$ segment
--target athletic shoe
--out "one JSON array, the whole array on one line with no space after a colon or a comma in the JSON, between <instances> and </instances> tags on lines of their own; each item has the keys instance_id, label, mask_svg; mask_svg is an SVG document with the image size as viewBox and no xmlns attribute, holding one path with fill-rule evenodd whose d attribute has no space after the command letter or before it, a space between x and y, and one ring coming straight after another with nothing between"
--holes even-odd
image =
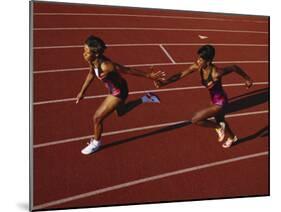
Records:
<instances>
[{"instance_id":1,"label":"athletic shoe","mask_svg":"<svg viewBox=\"0 0 281 212\"><path fill-rule=\"evenodd\" d=\"M147 93L145 96L141 97L143 103L160 103L160 98L154 94L152 93Z\"/></svg>"},{"instance_id":2,"label":"athletic shoe","mask_svg":"<svg viewBox=\"0 0 281 212\"><path fill-rule=\"evenodd\" d=\"M222 142L225 136L225 123L223 122L221 122L219 123L221 127L216 129L215 129L218 135L218 141L221 142Z\"/></svg>"},{"instance_id":3,"label":"athletic shoe","mask_svg":"<svg viewBox=\"0 0 281 212\"><path fill-rule=\"evenodd\" d=\"M97 151L101 145L101 142L99 141L94 140L96 139L91 138L91 139L87 146L81 150L81 153L85 155L87 155L93 153Z\"/></svg>"},{"instance_id":4,"label":"athletic shoe","mask_svg":"<svg viewBox=\"0 0 281 212\"><path fill-rule=\"evenodd\" d=\"M231 139L232 138L228 138L224 144L222 146L223 148L227 148L231 147L233 143L237 142L238 139L237 136L235 136Z\"/></svg>"}]
</instances>

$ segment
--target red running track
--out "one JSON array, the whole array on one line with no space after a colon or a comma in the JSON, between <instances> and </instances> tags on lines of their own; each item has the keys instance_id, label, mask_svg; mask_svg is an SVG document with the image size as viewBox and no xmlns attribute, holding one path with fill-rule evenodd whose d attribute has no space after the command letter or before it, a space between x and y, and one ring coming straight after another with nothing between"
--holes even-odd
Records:
<instances>
[{"instance_id":1,"label":"red running track","mask_svg":"<svg viewBox=\"0 0 281 212\"><path fill-rule=\"evenodd\" d=\"M268 40L268 18L264 17L186 12L151 9L126 8L38 3L34 3L34 110L34 144L33 148L34 166L33 182L34 188L34 209L74 208L79 207L201 199L269 195L268 153L269 147L268 103L269 99ZM220 66L236 63L248 72L256 84L247 91L243 85L243 80L234 74L226 77L223 82L231 102L227 116L228 122L241 140L230 149L224 149L216 141L216 134L211 130L191 125L188 122L194 112L205 107L209 101L208 93L200 84L199 76L195 74L172 85L156 90L151 81L128 75L124 76L128 81L131 93L129 101L137 98L148 90L155 90L161 99L161 104L141 105L123 117L111 116L106 120L102 150L87 157L80 153L92 132L92 115L107 93L101 82L95 81L88 90L86 99L77 105L74 100L87 74L87 67L81 56L83 40L92 32L104 38L109 45L106 54L117 62L147 71L150 65L155 64L170 75L187 67L195 59L197 47L205 43L212 43L217 49L216 63ZM198 34L209 36L207 40L200 40ZM107 29L115 26L119 29Z\"/></svg>"}]
</instances>

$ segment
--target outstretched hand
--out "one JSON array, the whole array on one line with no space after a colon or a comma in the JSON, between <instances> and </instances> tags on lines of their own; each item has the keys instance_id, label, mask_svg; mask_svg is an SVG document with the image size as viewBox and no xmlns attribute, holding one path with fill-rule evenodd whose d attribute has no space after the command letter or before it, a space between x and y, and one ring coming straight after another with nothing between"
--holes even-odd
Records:
<instances>
[{"instance_id":1,"label":"outstretched hand","mask_svg":"<svg viewBox=\"0 0 281 212\"><path fill-rule=\"evenodd\" d=\"M150 71L152 72L148 73L148 78L151 79L155 81L156 80L165 80L166 73L159 69L156 71L154 71L154 67L149 68L152 70Z\"/></svg>"}]
</instances>

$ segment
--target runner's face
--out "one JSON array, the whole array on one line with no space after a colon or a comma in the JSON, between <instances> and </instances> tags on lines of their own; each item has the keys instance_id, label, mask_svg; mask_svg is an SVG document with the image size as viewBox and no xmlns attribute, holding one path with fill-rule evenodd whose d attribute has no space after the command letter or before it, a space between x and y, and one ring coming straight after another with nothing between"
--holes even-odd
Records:
<instances>
[{"instance_id":1,"label":"runner's face","mask_svg":"<svg viewBox=\"0 0 281 212\"><path fill-rule=\"evenodd\" d=\"M199 56L200 57L198 57L196 62L200 69L202 68L206 68L208 65L208 61L203 59L203 58Z\"/></svg>"},{"instance_id":2,"label":"runner's face","mask_svg":"<svg viewBox=\"0 0 281 212\"><path fill-rule=\"evenodd\" d=\"M88 62L91 62L95 60L96 58L95 52L94 54L90 49L88 45L84 45L84 50L83 55L84 59Z\"/></svg>"}]
</instances>

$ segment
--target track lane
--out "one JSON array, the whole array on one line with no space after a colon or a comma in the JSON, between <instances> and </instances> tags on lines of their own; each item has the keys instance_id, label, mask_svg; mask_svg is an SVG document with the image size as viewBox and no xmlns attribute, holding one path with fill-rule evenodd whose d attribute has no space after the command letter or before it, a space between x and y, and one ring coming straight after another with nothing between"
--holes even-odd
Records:
<instances>
[{"instance_id":1,"label":"track lane","mask_svg":"<svg viewBox=\"0 0 281 212\"><path fill-rule=\"evenodd\" d=\"M104 132L113 131L130 128L140 127L144 126L190 119L196 111L205 107L209 104L209 95L207 91L203 92L200 88L199 90L175 91L171 96L171 93L163 93L159 96L162 100L161 104L146 104L139 106L122 117L118 117L114 114L108 117L104 126ZM60 103L40 106L34 108L34 140L35 144L76 137L87 136L92 134L92 118L96 109L104 99L89 99L83 101L77 105L73 102ZM262 86L254 86L251 90L247 91L244 87L226 87L225 89L230 98L243 94L257 90L260 90L256 93L244 96L240 100L236 99L234 104L235 108L234 112L240 113L245 112L261 110L267 110L268 92L266 84ZM133 100L137 98L137 96L133 96L128 99ZM144 119L142 118L144 114L150 118L148 119ZM192 100L196 98L196 102Z\"/></svg>"},{"instance_id":2,"label":"track lane","mask_svg":"<svg viewBox=\"0 0 281 212\"><path fill-rule=\"evenodd\" d=\"M261 47L259 46L250 46L246 47L234 46L231 47L219 46L214 45L216 52L215 60L221 61L222 60L231 60L238 61L242 58L249 61L263 58L263 60L268 61L268 54L269 54L268 50L269 50L268 46ZM197 51L200 46L168 46L166 47L165 47L174 60L179 63L188 60L188 61L195 57L194 55L196 55Z\"/></svg>"},{"instance_id":3,"label":"track lane","mask_svg":"<svg viewBox=\"0 0 281 212\"><path fill-rule=\"evenodd\" d=\"M64 15L35 15L34 20L34 28L71 27L113 27L111 26L120 27L136 27L136 22L138 27L152 27L159 28L157 27L172 28L196 28L200 25L200 28L212 29L215 24L217 29L242 30L267 31L268 27L267 23L262 24L258 24L254 22L236 22L235 25L229 23L235 22L224 21L208 20L204 19L200 20L196 19L187 19L173 18L175 19L167 18L147 17L121 16L117 17L114 15L110 16L106 16L106 18L102 15L89 16L85 15L72 15L68 16Z\"/></svg>"},{"instance_id":4,"label":"track lane","mask_svg":"<svg viewBox=\"0 0 281 212\"><path fill-rule=\"evenodd\" d=\"M233 20L250 22L248 21L263 21L267 17L262 16L244 15L227 14L219 13L207 13L203 12L183 11L176 10L156 9L127 7L105 6L101 5L79 4L72 4L52 3L36 2L34 5L34 13L72 13L76 12L85 13L94 13L92 12L100 13L129 14L144 15L175 16L189 17L191 16L201 18L219 18L233 21Z\"/></svg>"},{"instance_id":5,"label":"track lane","mask_svg":"<svg viewBox=\"0 0 281 212\"><path fill-rule=\"evenodd\" d=\"M35 151L35 179L37 179L35 189L38 194L35 204L39 204L50 201L122 183L146 177L207 163L268 150L268 141L266 128L268 121L268 114L254 116L246 116L239 118L230 118L229 121L233 129L243 141L239 144L228 150L222 149L219 143L216 143L216 134L211 130L205 129L191 125L173 130L167 131L138 139L134 139L135 136L144 134L142 132L123 135L115 135L104 139L104 144L107 145L104 149L91 156L85 156L80 153L80 149L84 146L84 142L75 142L56 146L56 148L43 148ZM227 176L231 176L233 172L222 172ZM259 172L266 173L266 166ZM251 123L256 123L250 127L244 127ZM76 161L73 163L65 163L65 161ZM64 160L59 159L64 154ZM263 130L262 134L256 133ZM52 169L46 169L46 167L52 167ZM54 193L50 192L54 190L58 191ZM50 158L50 151L53 153ZM240 124L243 119L243 125ZM242 180L241 184L246 182Z\"/></svg>"},{"instance_id":6,"label":"track lane","mask_svg":"<svg viewBox=\"0 0 281 212\"><path fill-rule=\"evenodd\" d=\"M260 33L257 34L253 33L247 33L219 32L185 31L181 30L173 31L161 30L163 31L125 30L68 30L66 31L60 30L56 31L34 31L34 47L74 45L82 45L87 37L91 34L102 37L105 42L109 44L143 43L188 43L192 41L195 42L203 42L198 36L200 34L206 35L210 38L206 41L209 43L252 43L263 44L268 42L268 34Z\"/></svg>"},{"instance_id":7,"label":"track lane","mask_svg":"<svg viewBox=\"0 0 281 212\"><path fill-rule=\"evenodd\" d=\"M268 184L269 177L266 171L262 171L267 169L268 159L267 157L261 157L228 164L224 166L213 167L209 169L200 170L193 173L189 173L158 180L155 182L148 182L141 184L96 195L71 201L61 204L56 204L52 207L46 207L49 208L64 208L83 207L88 206L88 207L108 205L116 205L148 203L153 203L177 201L197 200L217 198L262 196L269 195ZM232 172L236 169L241 170L230 175L223 174L226 173ZM265 181L260 181L259 178L253 177L258 175L262 177ZM198 179L202 179L199 182Z\"/></svg>"},{"instance_id":8,"label":"track lane","mask_svg":"<svg viewBox=\"0 0 281 212\"><path fill-rule=\"evenodd\" d=\"M61 69L77 67L84 67L88 65L83 58L83 48L74 48L72 49L50 49L38 50L40 51L35 50L34 59L34 70L37 71L49 69ZM106 50L106 56L110 57L114 61L120 61L121 64L125 62L131 64L136 64L141 63L139 64L156 63L168 63L171 61L167 57L163 51L161 51L160 47L154 46L150 46L148 47L117 47ZM143 52L149 52L150 56L145 56ZM67 54L67 57L63 56Z\"/></svg>"},{"instance_id":9,"label":"track lane","mask_svg":"<svg viewBox=\"0 0 281 212\"><path fill-rule=\"evenodd\" d=\"M83 48L58 49L45 49L35 50L34 55L34 71L38 72L46 70L75 68L84 67L88 67L82 56ZM122 46L124 47L112 47L107 49L105 55L112 59L112 60L122 64L144 64L167 63L173 63L159 46L135 46L129 47ZM243 57L243 61L268 61L268 46L235 46L229 47L219 46L215 46L217 52L216 57L216 61L230 61L241 60ZM163 46L176 62L194 61L198 49L201 45L196 46ZM150 55L147 55L148 51Z\"/></svg>"},{"instance_id":10,"label":"track lane","mask_svg":"<svg viewBox=\"0 0 281 212\"><path fill-rule=\"evenodd\" d=\"M51 100L55 100L71 98L75 98L79 91L86 77L88 70L81 71L67 72L62 72L38 74L34 74L34 103L39 102ZM268 66L267 62L262 64L238 64L241 68L245 70L252 78L254 82L268 82L269 78L268 77ZM129 91L135 91L156 90L151 80L126 74L121 75L127 80L129 87ZM199 74L194 73L188 77L175 83L170 85L162 88L171 88L197 86L201 86L200 82L200 78ZM86 93L86 96L91 96L102 95L107 94L107 90L103 84L96 79L89 88ZM160 68L161 70L165 71L168 77L174 74L187 68L190 65L174 65L170 66L156 66L156 68ZM244 83L243 79L235 74L230 74L223 78L223 84ZM149 70L148 67L136 67L139 69L145 71ZM223 67L231 64L219 64L218 67ZM71 81L71 85L69 84Z\"/></svg>"}]
</instances>

